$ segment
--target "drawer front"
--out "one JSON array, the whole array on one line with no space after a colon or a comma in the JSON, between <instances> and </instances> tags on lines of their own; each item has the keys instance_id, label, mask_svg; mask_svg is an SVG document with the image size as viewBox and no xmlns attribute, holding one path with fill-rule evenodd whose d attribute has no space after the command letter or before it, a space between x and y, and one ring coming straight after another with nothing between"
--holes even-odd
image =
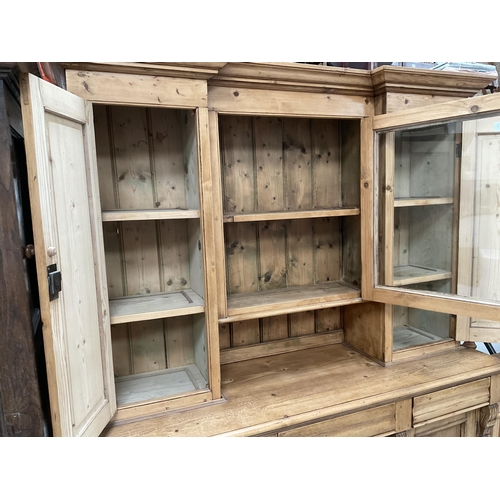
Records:
<instances>
[{"instance_id":1,"label":"drawer front","mask_svg":"<svg viewBox=\"0 0 500 500\"><path fill-rule=\"evenodd\" d=\"M359 437L383 435L395 432L396 428L396 404L393 403L383 406L328 420L307 425L286 431L280 432L277 436L285 437Z\"/></svg>"},{"instance_id":2,"label":"drawer front","mask_svg":"<svg viewBox=\"0 0 500 500\"><path fill-rule=\"evenodd\" d=\"M478 381L468 383L447 389L438 391L414 398L413 411L413 426L424 425L427 422L441 418L447 415L452 415L463 410L472 409L488 404L490 399L490 379L486 378Z\"/></svg>"}]
</instances>

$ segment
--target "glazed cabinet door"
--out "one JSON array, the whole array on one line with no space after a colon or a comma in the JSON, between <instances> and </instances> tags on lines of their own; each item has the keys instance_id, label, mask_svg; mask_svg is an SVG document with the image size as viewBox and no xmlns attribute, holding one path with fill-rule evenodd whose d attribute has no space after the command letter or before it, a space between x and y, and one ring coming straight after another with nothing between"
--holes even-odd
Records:
<instances>
[{"instance_id":1,"label":"glazed cabinet door","mask_svg":"<svg viewBox=\"0 0 500 500\"><path fill-rule=\"evenodd\" d=\"M31 75L23 74L21 82L22 100L31 205L33 217L35 248L49 388L53 433L58 436L98 436L115 412L116 407L110 339L110 327L102 235L92 111L92 106L80 98Z\"/></svg>"},{"instance_id":2,"label":"glazed cabinet door","mask_svg":"<svg viewBox=\"0 0 500 500\"><path fill-rule=\"evenodd\" d=\"M374 131L373 224L374 267L366 298L394 305L394 342L427 343L450 339L500 342L500 94L491 94L373 118Z\"/></svg>"}]
</instances>

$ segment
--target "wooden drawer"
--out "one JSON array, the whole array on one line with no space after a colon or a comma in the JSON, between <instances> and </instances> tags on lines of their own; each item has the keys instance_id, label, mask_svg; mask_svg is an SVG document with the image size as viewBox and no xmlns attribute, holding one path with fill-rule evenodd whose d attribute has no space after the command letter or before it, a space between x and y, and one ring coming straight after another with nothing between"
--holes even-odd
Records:
<instances>
[{"instance_id":1,"label":"wooden drawer","mask_svg":"<svg viewBox=\"0 0 500 500\"><path fill-rule=\"evenodd\" d=\"M277 433L281 437L363 437L385 435L392 433L396 431L396 403L392 403L387 405L324 421L304 426L290 430Z\"/></svg>"},{"instance_id":2,"label":"wooden drawer","mask_svg":"<svg viewBox=\"0 0 500 500\"><path fill-rule=\"evenodd\" d=\"M486 378L447 389L434 392L414 398L413 409L413 426L416 427L444 417L456 414L465 410L469 410L483 406L489 403L490 399L490 379Z\"/></svg>"}]
</instances>

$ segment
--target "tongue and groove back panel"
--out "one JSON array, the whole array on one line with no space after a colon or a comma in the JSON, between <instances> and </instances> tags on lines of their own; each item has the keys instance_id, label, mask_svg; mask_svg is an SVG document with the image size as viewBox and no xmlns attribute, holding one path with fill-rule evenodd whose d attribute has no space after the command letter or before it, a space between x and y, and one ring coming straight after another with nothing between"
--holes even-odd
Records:
<instances>
[{"instance_id":1,"label":"tongue and groove back panel","mask_svg":"<svg viewBox=\"0 0 500 500\"><path fill-rule=\"evenodd\" d=\"M199 209L199 196L195 112L191 110L94 105L94 114L101 203L103 211L124 210ZM203 298L203 286L199 218L180 220L134 220L103 223L108 286L110 299L128 296L143 295L192 289ZM192 364L197 336L203 333L204 325L192 315L112 325L113 352L115 375L119 376L142 373Z\"/></svg>"},{"instance_id":2,"label":"tongue and groove back panel","mask_svg":"<svg viewBox=\"0 0 500 500\"><path fill-rule=\"evenodd\" d=\"M358 120L338 120L240 116L220 115L219 126L223 208L226 219L224 229L228 296L241 293L257 293L270 290L343 280L360 287L361 278L359 244L360 227L359 216L339 217L296 218L288 220L265 220L250 222L230 222L233 215L325 209L359 208L360 129ZM220 326L220 348L224 349L341 329L341 313L339 308L335 308L233 322Z\"/></svg>"}]
</instances>

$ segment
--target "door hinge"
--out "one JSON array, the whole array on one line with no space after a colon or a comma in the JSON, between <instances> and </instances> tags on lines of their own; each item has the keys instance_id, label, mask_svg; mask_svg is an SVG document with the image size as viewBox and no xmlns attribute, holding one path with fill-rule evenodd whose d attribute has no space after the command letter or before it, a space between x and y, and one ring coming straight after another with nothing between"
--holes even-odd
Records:
<instances>
[{"instance_id":1,"label":"door hinge","mask_svg":"<svg viewBox=\"0 0 500 500\"><path fill-rule=\"evenodd\" d=\"M57 264L53 264L48 266L47 265L49 295L50 301L54 300L58 298L62 288L61 281L62 283L62 277L61 272L57 270Z\"/></svg>"},{"instance_id":2,"label":"door hinge","mask_svg":"<svg viewBox=\"0 0 500 500\"><path fill-rule=\"evenodd\" d=\"M462 154L462 143L458 143L457 145L456 143L456 156L457 158L461 158Z\"/></svg>"}]
</instances>

